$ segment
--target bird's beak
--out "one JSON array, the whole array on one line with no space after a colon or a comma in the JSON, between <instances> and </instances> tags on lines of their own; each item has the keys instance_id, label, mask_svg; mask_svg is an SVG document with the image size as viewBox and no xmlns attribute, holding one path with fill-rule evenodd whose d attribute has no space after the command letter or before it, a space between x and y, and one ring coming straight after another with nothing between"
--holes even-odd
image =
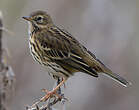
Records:
<instances>
[{"instance_id":1,"label":"bird's beak","mask_svg":"<svg viewBox=\"0 0 139 110\"><path fill-rule=\"evenodd\" d=\"M31 18L29 16L26 16L22 17L22 18L28 21L31 21Z\"/></svg>"}]
</instances>

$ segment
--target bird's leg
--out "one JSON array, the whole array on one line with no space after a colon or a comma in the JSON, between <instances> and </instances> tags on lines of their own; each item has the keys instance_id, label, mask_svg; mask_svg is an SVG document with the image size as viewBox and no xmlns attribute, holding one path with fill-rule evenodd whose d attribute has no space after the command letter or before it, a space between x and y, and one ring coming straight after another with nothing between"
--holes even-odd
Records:
<instances>
[{"instance_id":1,"label":"bird's leg","mask_svg":"<svg viewBox=\"0 0 139 110\"><path fill-rule=\"evenodd\" d=\"M66 99L67 101L68 99L64 97L64 92L63 94L60 86L58 90L57 91L57 92L61 97L60 98L58 97L60 101L61 99L62 103L64 103ZM57 81L57 85L61 84L60 83L63 79L64 78L59 78L58 76ZM64 84L64 89L65 87L65 82ZM65 100L62 100L63 99Z\"/></svg>"},{"instance_id":2,"label":"bird's leg","mask_svg":"<svg viewBox=\"0 0 139 110\"><path fill-rule=\"evenodd\" d=\"M46 95L40 99L41 102L45 102L46 101L50 98L54 96L53 95L57 96L58 98L62 98L62 96L60 96L57 92L57 91L60 87L61 86L65 83L66 79L64 78L62 78L62 81L56 86L57 87L52 90L53 91L48 91L44 89L42 90L47 93L46 94Z\"/></svg>"},{"instance_id":3,"label":"bird's leg","mask_svg":"<svg viewBox=\"0 0 139 110\"><path fill-rule=\"evenodd\" d=\"M60 84L61 80L59 77L57 80L57 86ZM61 88L60 86L57 92L57 93L61 95Z\"/></svg>"}]
</instances>

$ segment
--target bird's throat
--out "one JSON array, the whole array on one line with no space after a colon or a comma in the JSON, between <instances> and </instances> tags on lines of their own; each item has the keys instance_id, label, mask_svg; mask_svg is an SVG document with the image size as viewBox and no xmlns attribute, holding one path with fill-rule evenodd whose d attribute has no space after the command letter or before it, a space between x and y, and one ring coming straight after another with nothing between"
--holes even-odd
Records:
<instances>
[{"instance_id":1,"label":"bird's throat","mask_svg":"<svg viewBox=\"0 0 139 110\"><path fill-rule=\"evenodd\" d=\"M37 25L36 27L36 25L29 22L28 23L28 31L29 37L31 37L33 33L38 31L39 29Z\"/></svg>"}]
</instances>

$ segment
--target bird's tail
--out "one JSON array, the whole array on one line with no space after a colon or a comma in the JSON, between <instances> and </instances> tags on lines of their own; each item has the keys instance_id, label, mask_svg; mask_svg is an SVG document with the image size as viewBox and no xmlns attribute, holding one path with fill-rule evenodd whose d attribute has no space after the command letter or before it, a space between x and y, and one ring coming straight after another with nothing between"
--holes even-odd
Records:
<instances>
[{"instance_id":1,"label":"bird's tail","mask_svg":"<svg viewBox=\"0 0 139 110\"><path fill-rule=\"evenodd\" d=\"M129 82L125 79L119 75L115 73L114 73L108 68L100 61L97 59L99 62L100 63L101 63L103 69L102 69L104 74L108 76L119 83L125 87L128 87L126 86L131 85L131 82Z\"/></svg>"},{"instance_id":2,"label":"bird's tail","mask_svg":"<svg viewBox=\"0 0 139 110\"><path fill-rule=\"evenodd\" d=\"M127 87L127 86L132 84L125 79L119 75L115 73L110 72L112 73L108 72L104 74L108 76L109 76L116 81L125 87Z\"/></svg>"}]
</instances>

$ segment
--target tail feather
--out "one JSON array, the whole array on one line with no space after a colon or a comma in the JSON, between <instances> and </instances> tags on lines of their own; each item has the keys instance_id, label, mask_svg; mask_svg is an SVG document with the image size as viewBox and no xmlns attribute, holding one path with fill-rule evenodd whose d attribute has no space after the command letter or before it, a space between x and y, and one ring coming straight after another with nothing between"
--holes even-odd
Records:
<instances>
[{"instance_id":1,"label":"tail feather","mask_svg":"<svg viewBox=\"0 0 139 110\"><path fill-rule=\"evenodd\" d=\"M126 86L130 85L132 84L125 79L119 75L115 73L106 73L104 74L111 77L111 78L119 83L125 87L128 87Z\"/></svg>"},{"instance_id":2,"label":"tail feather","mask_svg":"<svg viewBox=\"0 0 139 110\"><path fill-rule=\"evenodd\" d=\"M110 77L122 85L126 87L129 85L130 85L132 84L125 79L119 75L115 73L114 73L108 68L99 60L97 58L97 61L101 64L102 70L102 72L106 75Z\"/></svg>"}]
</instances>

